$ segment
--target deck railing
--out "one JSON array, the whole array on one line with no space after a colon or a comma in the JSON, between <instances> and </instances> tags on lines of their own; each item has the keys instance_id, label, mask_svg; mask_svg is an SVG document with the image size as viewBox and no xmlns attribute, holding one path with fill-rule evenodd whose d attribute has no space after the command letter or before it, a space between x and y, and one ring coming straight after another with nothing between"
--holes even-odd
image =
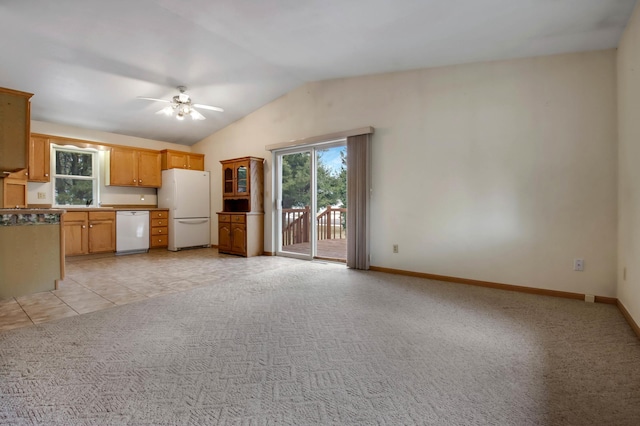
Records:
<instances>
[{"instance_id":1,"label":"deck railing","mask_svg":"<svg viewBox=\"0 0 640 426\"><path fill-rule=\"evenodd\" d=\"M332 239L339 239L346 238L346 216L347 208L338 208L330 206L327 206L327 208L316 216L317 236L317 240Z\"/></svg>"},{"instance_id":2,"label":"deck railing","mask_svg":"<svg viewBox=\"0 0 640 426\"><path fill-rule=\"evenodd\" d=\"M309 236L310 234L308 217L310 212L309 205L303 208L282 209L282 245L284 246L306 242L309 242Z\"/></svg>"},{"instance_id":3,"label":"deck railing","mask_svg":"<svg viewBox=\"0 0 640 426\"><path fill-rule=\"evenodd\" d=\"M309 228L309 219L310 209L308 205L303 208L282 209L282 246L302 243L310 241L311 230ZM346 238L346 208L338 208L329 206L324 210L316 215L317 236L318 240L335 239L341 239Z\"/></svg>"}]
</instances>

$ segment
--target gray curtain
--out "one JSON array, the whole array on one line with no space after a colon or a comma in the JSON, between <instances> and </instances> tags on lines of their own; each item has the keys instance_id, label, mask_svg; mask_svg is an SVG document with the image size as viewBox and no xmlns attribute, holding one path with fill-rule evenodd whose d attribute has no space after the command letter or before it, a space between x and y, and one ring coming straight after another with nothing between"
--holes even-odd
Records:
<instances>
[{"instance_id":1,"label":"gray curtain","mask_svg":"<svg viewBox=\"0 0 640 426\"><path fill-rule=\"evenodd\" d=\"M370 148L371 134L363 134L347 138L347 266L351 268L369 270L369 258L369 208L370 186Z\"/></svg>"}]
</instances>

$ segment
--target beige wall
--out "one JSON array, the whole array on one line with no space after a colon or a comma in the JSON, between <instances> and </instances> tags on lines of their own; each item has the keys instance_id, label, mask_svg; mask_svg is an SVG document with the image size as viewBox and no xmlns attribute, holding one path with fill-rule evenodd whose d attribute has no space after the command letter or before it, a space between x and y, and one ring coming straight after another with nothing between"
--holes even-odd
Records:
<instances>
[{"instance_id":1,"label":"beige wall","mask_svg":"<svg viewBox=\"0 0 640 426\"><path fill-rule=\"evenodd\" d=\"M81 128L31 120L31 132L111 144L159 150L166 149L171 149L185 151L191 151L191 147L164 142ZM157 202L156 189L150 188L134 188L105 186L104 173L104 156L102 152L100 158L101 168L100 191L102 204L135 204L155 206ZM53 204L53 189L51 183L28 182L28 204ZM38 198L38 193L44 194L45 198ZM140 199L144 196L144 200Z\"/></svg>"},{"instance_id":2,"label":"beige wall","mask_svg":"<svg viewBox=\"0 0 640 426\"><path fill-rule=\"evenodd\" d=\"M640 6L636 6L635 12L628 24L619 46L618 55L618 115L619 131L618 212L618 298L634 318L636 323L640 323ZM623 272L626 267L626 280Z\"/></svg>"},{"instance_id":3,"label":"beige wall","mask_svg":"<svg viewBox=\"0 0 640 426\"><path fill-rule=\"evenodd\" d=\"M193 151L206 153L206 168L212 171L212 212L221 210L220 167L218 160L249 155L266 157L266 217L273 215L271 156L265 145L372 125L376 130L373 140L373 170L371 264L377 266L604 296L616 296L616 91L615 50L604 51L455 66L318 82L302 86L193 146ZM265 229L265 250L274 251L269 220ZM572 271L573 258L585 258L585 272ZM217 242L216 226L212 226L212 242ZM392 244L399 244L399 254L392 254Z\"/></svg>"}]
</instances>

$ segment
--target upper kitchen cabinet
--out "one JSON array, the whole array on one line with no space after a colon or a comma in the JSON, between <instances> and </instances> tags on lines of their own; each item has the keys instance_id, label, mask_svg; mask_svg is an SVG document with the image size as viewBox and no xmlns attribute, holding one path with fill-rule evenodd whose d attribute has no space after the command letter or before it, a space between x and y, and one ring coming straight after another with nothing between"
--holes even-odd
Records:
<instances>
[{"instance_id":1,"label":"upper kitchen cabinet","mask_svg":"<svg viewBox=\"0 0 640 426\"><path fill-rule=\"evenodd\" d=\"M29 150L29 173L28 180L35 182L50 182L50 140L47 136L32 135L30 139Z\"/></svg>"},{"instance_id":2,"label":"upper kitchen cabinet","mask_svg":"<svg viewBox=\"0 0 640 426\"><path fill-rule=\"evenodd\" d=\"M171 150L161 150L162 158L162 170L165 170L175 168L204 171L204 154L191 153Z\"/></svg>"},{"instance_id":3,"label":"upper kitchen cabinet","mask_svg":"<svg viewBox=\"0 0 640 426\"><path fill-rule=\"evenodd\" d=\"M5 175L28 167L28 144L30 132L30 99L33 95L32 94L4 88L0 88L0 174Z\"/></svg>"},{"instance_id":4,"label":"upper kitchen cabinet","mask_svg":"<svg viewBox=\"0 0 640 426\"><path fill-rule=\"evenodd\" d=\"M23 169L12 173L5 174L3 178L0 178L0 208L27 208L27 169Z\"/></svg>"},{"instance_id":5,"label":"upper kitchen cabinet","mask_svg":"<svg viewBox=\"0 0 640 426\"><path fill-rule=\"evenodd\" d=\"M161 185L161 154L157 151L133 149L117 147L112 147L109 151L109 166L107 167L108 175L106 180L108 185L117 186L127 186L152 187L159 188Z\"/></svg>"},{"instance_id":6,"label":"upper kitchen cabinet","mask_svg":"<svg viewBox=\"0 0 640 426\"><path fill-rule=\"evenodd\" d=\"M222 167L223 197L224 211L229 212L263 212L263 165L264 159L255 157L245 157L234 159L221 161Z\"/></svg>"}]
</instances>

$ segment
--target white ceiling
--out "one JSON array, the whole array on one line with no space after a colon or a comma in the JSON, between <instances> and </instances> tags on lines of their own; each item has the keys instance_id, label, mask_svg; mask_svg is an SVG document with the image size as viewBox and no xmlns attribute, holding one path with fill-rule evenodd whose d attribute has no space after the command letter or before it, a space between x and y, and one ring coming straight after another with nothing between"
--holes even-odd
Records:
<instances>
[{"instance_id":1,"label":"white ceiling","mask_svg":"<svg viewBox=\"0 0 640 426\"><path fill-rule=\"evenodd\" d=\"M310 81L471 62L611 48L616 47L636 0L214 0L8 0L0 2L0 86L33 93L32 119L189 145L194 143L299 86ZM224 107L225 113L200 110L208 118L203 121L181 121L155 114L164 104L135 99L140 96L168 99L177 93L177 85L186 85L194 102Z\"/></svg>"}]
</instances>

